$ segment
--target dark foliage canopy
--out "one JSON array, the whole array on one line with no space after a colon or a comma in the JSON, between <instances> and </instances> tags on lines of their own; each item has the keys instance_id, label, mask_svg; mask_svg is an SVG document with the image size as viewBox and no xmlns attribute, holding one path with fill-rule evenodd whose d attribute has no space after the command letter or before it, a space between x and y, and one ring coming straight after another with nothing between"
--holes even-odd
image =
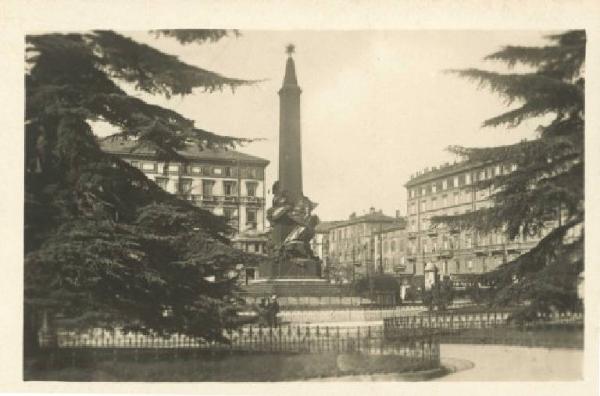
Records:
<instances>
[{"instance_id":1,"label":"dark foliage canopy","mask_svg":"<svg viewBox=\"0 0 600 396\"><path fill-rule=\"evenodd\" d=\"M140 171L116 157L101 151L89 121L105 121L119 128L119 138L135 138L139 144L152 146L163 160L179 160L177 150L190 143L202 147L232 147L245 140L215 134L196 127L193 121L169 109L149 104L121 88L125 82L141 92L166 96L191 94L194 89L213 91L253 83L242 79L229 78L182 62L178 59L113 31L95 31L86 33L27 35L26 108L25 131L26 153L25 186L25 300L26 314L48 310L76 324L84 325L121 322L158 332L180 332L212 339L220 337L220 328L231 326L235 309L235 280L208 281L221 278L238 263L257 260L230 247L225 237L230 230L224 219L176 198L160 189ZM183 44L215 41L236 32L220 30L166 30L152 32L158 36L174 37Z\"/></svg>"},{"instance_id":2,"label":"dark foliage canopy","mask_svg":"<svg viewBox=\"0 0 600 396\"><path fill-rule=\"evenodd\" d=\"M542 116L551 121L538 127L536 139L506 146L481 148L450 147L451 151L476 164L494 163L518 165L515 171L477 182L475 188L490 188L493 207L464 215L439 217L432 219L436 223L448 223L482 232L503 231L511 240L523 234L544 236L533 249L485 276L484 282L493 285L492 304L525 303L524 316L554 309L564 310L577 308L576 280L583 269L584 200L584 78L586 35L584 31L569 31L546 37L552 44L544 47L528 47L508 46L490 55L486 59L504 62L511 68L518 64L534 70L526 73L499 73L475 69L455 70L450 72L471 80L499 95L511 109L502 114L484 121L483 127L515 127L525 120Z\"/></svg>"}]
</instances>

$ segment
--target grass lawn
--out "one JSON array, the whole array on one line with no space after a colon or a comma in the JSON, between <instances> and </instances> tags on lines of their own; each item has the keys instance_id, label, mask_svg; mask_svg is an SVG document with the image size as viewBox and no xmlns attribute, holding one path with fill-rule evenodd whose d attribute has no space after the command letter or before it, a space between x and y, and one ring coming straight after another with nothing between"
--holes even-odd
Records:
<instances>
[{"instance_id":1,"label":"grass lawn","mask_svg":"<svg viewBox=\"0 0 600 396\"><path fill-rule=\"evenodd\" d=\"M461 343L484 344L500 344L531 347L564 348L583 348L584 344L584 333L582 328L577 326L556 326L558 327L543 329L522 329L510 327L501 327L490 329L469 329L461 331L457 334L443 335L439 338L441 343Z\"/></svg>"},{"instance_id":2,"label":"grass lawn","mask_svg":"<svg viewBox=\"0 0 600 396\"><path fill-rule=\"evenodd\" d=\"M324 353L320 354L261 354L224 354L214 355L206 354L196 357L176 357L164 354L156 358L147 358L137 362L130 359L113 361L104 359L92 360L80 360L74 365L66 361L61 368L56 365L49 369L43 360L30 361L24 372L24 379L35 381L116 381L173 382L182 381L199 382L203 381L226 382L241 381L245 382L286 381L302 380L312 378L337 376L341 375L415 371L431 369L431 364L390 355L377 356L369 355Z\"/></svg>"}]
</instances>

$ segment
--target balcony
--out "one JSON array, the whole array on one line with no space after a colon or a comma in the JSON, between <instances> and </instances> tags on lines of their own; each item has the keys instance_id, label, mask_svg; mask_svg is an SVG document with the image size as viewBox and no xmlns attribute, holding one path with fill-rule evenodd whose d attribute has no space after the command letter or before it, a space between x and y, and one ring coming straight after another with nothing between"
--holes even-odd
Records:
<instances>
[{"instance_id":1,"label":"balcony","mask_svg":"<svg viewBox=\"0 0 600 396\"><path fill-rule=\"evenodd\" d=\"M444 248L446 249L440 249L438 252L439 257L442 258L449 258L453 257L453 250L448 248Z\"/></svg>"},{"instance_id":2,"label":"balcony","mask_svg":"<svg viewBox=\"0 0 600 396\"><path fill-rule=\"evenodd\" d=\"M251 196L244 196L240 197L241 204L252 205L264 205L265 200L261 197Z\"/></svg>"},{"instance_id":3,"label":"balcony","mask_svg":"<svg viewBox=\"0 0 600 396\"><path fill-rule=\"evenodd\" d=\"M488 247L491 253L495 255L502 254L504 254L505 249L505 245L503 244L493 244L495 245L491 245Z\"/></svg>"},{"instance_id":4,"label":"balcony","mask_svg":"<svg viewBox=\"0 0 600 396\"><path fill-rule=\"evenodd\" d=\"M488 256L488 251L487 247L481 246L475 246L473 249L475 255L478 256Z\"/></svg>"},{"instance_id":5,"label":"balcony","mask_svg":"<svg viewBox=\"0 0 600 396\"><path fill-rule=\"evenodd\" d=\"M238 197L233 195L227 195L225 196L219 197L219 201L226 203L230 203L235 204L238 202Z\"/></svg>"},{"instance_id":6,"label":"balcony","mask_svg":"<svg viewBox=\"0 0 600 396\"><path fill-rule=\"evenodd\" d=\"M437 236L438 234L438 229L436 228L429 228L426 232L428 236Z\"/></svg>"},{"instance_id":7,"label":"balcony","mask_svg":"<svg viewBox=\"0 0 600 396\"><path fill-rule=\"evenodd\" d=\"M507 244L506 249L507 253L510 254L519 254L524 250L522 245L519 243L516 242L514 243Z\"/></svg>"},{"instance_id":8,"label":"balcony","mask_svg":"<svg viewBox=\"0 0 600 396\"><path fill-rule=\"evenodd\" d=\"M218 196L210 195L206 195L192 194L194 195L190 195L192 201L198 204L198 203L203 204L215 204L219 202Z\"/></svg>"},{"instance_id":9,"label":"balcony","mask_svg":"<svg viewBox=\"0 0 600 396\"><path fill-rule=\"evenodd\" d=\"M405 265L398 265L394 266L394 272L399 273L401 273L406 272L407 266Z\"/></svg>"}]
</instances>

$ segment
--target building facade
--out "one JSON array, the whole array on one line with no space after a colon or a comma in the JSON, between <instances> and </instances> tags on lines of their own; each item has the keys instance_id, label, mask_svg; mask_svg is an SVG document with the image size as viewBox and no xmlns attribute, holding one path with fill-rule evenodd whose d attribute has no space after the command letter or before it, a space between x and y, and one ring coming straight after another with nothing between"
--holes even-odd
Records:
<instances>
[{"instance_id":1,"label":"building facade","mask_svg":"<svg viewBox=\"0 0 600 396\"><path fill-rule=\"evenodd\" d=\"M371 207L369 213L361 216L351 215L348 220L338 222L329 228L326 237L326 244L327 268L330 279L342 283L350 282L360 277L364 277L381 271L381 267L374 258L378 245L373 236L375 232L393 224L399 220L394 217L385 215Z\"/></svg>"},{"instance_id":2,"label":"building facade","mask_svg":"<svg viewBox=\"0 0 600 396\"><path fill-rule=\"evenodd\" d=\"M414 273L414 265L407 258L407 244L406 221L402 218L397 218L396 222L381 228L374 231L372 237L372 244L374 247L373 258L377 268L382 273L400 276L412 276Z\"/></svg>"},{"instance_id":3,"label":"building facade","mask_svg":"<svg viewBox=\"0 0 600 396\"><path fill-rule=\"evenodd\" d=\"M423 275L425 266L430 263L435 266L441 277L447 276L459 282L470 274L480 274L489 271L527 251L535 245L543 235L521 235L517 240L509 240L502 231L485 234L454 228L441 224L435 225L430 222L433 216L456 215L472 212L489 207L493 204L491 198L494 189L493 182L494 177L507 174L515 170L517 166L510 164L482 163L477 164L462 162L424 170L412 176L405 186L407 190L407 260L414 265L416 275ZM483 189L475 187L478 181L492 179L491 186ZM552 229L552 224L548 224L548 229Z\"/></svg>"},{"instance_id":4,"label":"building facade","mask_svg":"<svg viewBox=\"0 0 600 396\"><path fill-rule=\"evenodd\" d=\"M270 161L232 150L200 149L192 145L179 153L185 160L167 162L157 160L155 151L137 145L135 141L112 138L104 138L100 143L104 151L119 156L131 165L139 169L165 191L174 194L218 215L225 216L230 224L236 231L232 237L233 246L248 252L264 254L267 241L265 233L265 169Z\"/></svg>"}]
</instances>

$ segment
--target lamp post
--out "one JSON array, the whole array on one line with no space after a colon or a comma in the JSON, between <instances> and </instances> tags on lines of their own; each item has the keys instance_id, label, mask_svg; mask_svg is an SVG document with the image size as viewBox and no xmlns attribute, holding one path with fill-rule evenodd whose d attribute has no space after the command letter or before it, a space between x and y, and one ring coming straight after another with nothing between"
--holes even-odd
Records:
<instances>
[{"instance_id":1,"label":"lamp post","mask_svg":"<svg viewBox=\"0 0 600 396\"><path fill-rule=\"evenodd\" d=\"M383 243L382 238L383 240L382 229L382 224L379 224L379 252L380 250L379 259L379 273L383 273Z\"/></svg>"},{"instance_id":2,"label":"lamp post","mask_svg":"<svg viewBox=\"0 0 600 396\"><path fill-rule=\"evenodd\" d=\"M353 285L355 282L355 270L356 266L355 255L355 247L353 244L352 251L352 277Z\"/></svg>"}]
</instances>

